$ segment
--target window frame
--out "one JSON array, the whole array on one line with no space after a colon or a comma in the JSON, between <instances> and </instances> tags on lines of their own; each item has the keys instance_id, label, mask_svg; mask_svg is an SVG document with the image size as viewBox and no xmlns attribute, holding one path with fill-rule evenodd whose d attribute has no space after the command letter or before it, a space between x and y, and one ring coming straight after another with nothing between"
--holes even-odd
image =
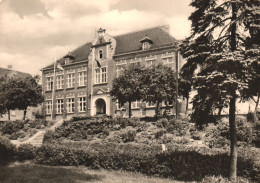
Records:
<instances>
[{"instance_id":1,"label":"window frame","mask_svg":"<svg viewBox=\"0 0 260 183\"><path fill-rule=\"evenodd\" d=\"M46 91L52 91L53 87L53 76L50 76L46 77ZM50 79L50 80L49 81L49 79Z\"/></svg>"},{"instance_id":2,"label":"window frame","mask_svg":"<svg viewBox=\"0 0 260 183\"><path fill-rule=\"evenodd\" d=\"M85 71L82 71L78 72L78 86L86 86L86 82L85 84L86 80L86 77L87 75ZM82 74L84 75L81 75Z\"/></svg>"},{"instance_id":3,"label":"window frame","mask_svg":"<svg viewBox=\"0 0 260 183\"><path fill-rule=\"evenodd\" d=\"M75 99L73 98L67 98L67 113L74 113L75 109Z\"/></svg>"},{"instance_id":4,"label":"window frame","mask_svg":"<svg viewBox=\"0 0 260 183\"><path fill-rule=\"evenodd\" d=\"M64 78L63 75L57 75L56 78L56 89L63 89L63 82Z\"/></svg>"},{"instance_id":5,"label":"window frame","mask_svg":"<svg viewBox=\"0 0 260 183\"><path fill-rule=\"evenodd\" d=\"M107 83L107 78L108 80L107 75L107 66L104 66L106 67L95 68L95 72L94 83L96 84L100 84ZM105 72L101 71L104 69L105 69Z\"/></svg>"},{"instance_id":6,"label":"window frame","mask_svg":"<svg viewBox=\"0 0 260 183\"><path fill-rule=\"evenodd\" d=\"M56 99L56 113L58 114L62 114L64 109L64 103L63 99Z\"/></svg>"},{"instance_id":7,"label":"window frame","mask_svg":"<svg viewBox=\"0 0 260 183\"><path fill-rule=\"evenodd\" d=\"M101 48L98 52L98 58L101 59L99 60L104 59L104 53L102 49Z\"/></svg>"},{"instance_id":8,"label":"window frame","mask_svg":"<svg viewBox=\"0 0 260 183\"><path fill-rule=\"evenodd\" d=\"M86 97L84 96L80 97L78 97L78 101L79 105L78 108L79 108L78 112L86 112ZM83 99L85 100L82 100Z\"/></svg>"},{"instance_id":9,"label":"window frame","mask_svg":"<svg viewBox=\"0 0 260 183\"><path fill-rule=\"evenodd\" d=\"M46 110L46 114L51 114L52 112L52 100L46 100L45 104Z\"/></svg>"},{"instance_id":10,"label":"window frame","mask_svg":"<svg viewBox=\"0 0 260 183\"><path fill-rule=\"evenodd\" d=\"M75 86L75 73L71 73L67 74L67 88L74 88ZM71 76L73 77L68 77Z\"/></svg>"}]
</instances>

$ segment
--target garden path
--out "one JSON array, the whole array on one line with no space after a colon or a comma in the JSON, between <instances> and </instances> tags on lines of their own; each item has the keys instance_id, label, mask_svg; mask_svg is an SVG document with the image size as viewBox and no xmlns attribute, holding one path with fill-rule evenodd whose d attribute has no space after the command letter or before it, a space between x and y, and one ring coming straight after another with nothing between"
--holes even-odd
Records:
<instances>
[{"instance_id":1,"label":"garden path","mask_svg":"<svg viewBox=\"0 0 260 183\"><path fill-rule=\"evenodd\" d=\"M45 131L51 130L55 130L55 128L59 127L64 122L62 118L61 120L57 121L50 127L45 129L41 129L31 137L25 141L21 142L17 140L11 140L11 142L17 146L21 145L22 144L28 144L28 143L33 145L34 146L41 146L43 142L44 134L47 132Z\"/></svg>"}]
</instances>

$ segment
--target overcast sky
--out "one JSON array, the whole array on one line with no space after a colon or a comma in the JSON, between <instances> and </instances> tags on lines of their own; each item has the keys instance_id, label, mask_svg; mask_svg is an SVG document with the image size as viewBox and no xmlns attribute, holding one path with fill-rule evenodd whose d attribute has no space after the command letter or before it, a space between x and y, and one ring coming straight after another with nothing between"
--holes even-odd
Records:
<instances>
[{"instance_id":1,"label":"overcast sky","mask_svg":"<svg viewBox=\"0 0 260 183\"><path fill-rule=\"evenodd\" d=\"M93 41L95 30L101 27L106 29L106 32L112 36L155 26L169 24L171 31L171 35L177 39L183 39L189 35L190 31L190 24L188 18L192 10L189 6L190 0L0 0L0 67L7 68L7 65L13 65L13 69L34 74L41 74L40 69L52 63L55 57L60 58L69 51L87 42Z\"/></svg>"}]
</instances>

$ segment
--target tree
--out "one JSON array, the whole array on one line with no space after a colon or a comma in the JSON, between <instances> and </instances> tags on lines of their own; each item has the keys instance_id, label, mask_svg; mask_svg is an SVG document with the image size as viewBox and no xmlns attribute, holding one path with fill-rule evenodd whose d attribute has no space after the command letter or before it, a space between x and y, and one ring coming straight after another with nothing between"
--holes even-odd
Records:
<instances>
[{"instance_id":1,"label":"tree","mask_svg":"<svg viewBox=\"0 0 260 183\"><path fill-rule=\"evenodd\" d=\"M237 99L244 99L249 97L243 94L250 87L249 82L252 78L250 74L251 63L247 62L245 54L246 50L245 44L247 39L253 40L252 34L247 37L248 30L254 21L248 21L248 13L253 14L251 18L256 20L257 16L253 12L259 5L259 1L253 0L228 0L224 1L208 0L193 0L191 4L196 10L188 17L192 22L192 34L190 38L190 44L183 49L184 56L187 60L186 68L190 68L190 72L193 76L193 88L198 91L192 103L196 105L194 111L205 110L209 113L214 109L229 106L229 119L231 148L230 159L230 173L229 178L232 182L236 182L237 162L237 149L236 126L235 120L236 104Z\"/></svg>"},{"instance_id":2,"label":"tree","mask_svg":"<svg viewBox=\"0 0 260 183\"><path fill-rule=\"evenodd\" d=\"M166 107L175 100L176 90L176 83L175 72L170 68L161 64L157 64L159 65L154 65L151 67L145 69L144 74L142 78L142 83L144 96L143 100L149 102L155 103L156 105L155 113L157 117L158 116L160 115L160 105L163 101L166 105Z\"/></svg>"},{"instance_id":3,"label":"tree","mask_svg":"<svg viewBox=\"0 0 260 183\"><path fill-rule=\"evenodd\" d=\"M32 77L31 75L24 74L22 75L17 73L10 76L6 75L5 77L1 77L0 94L1 98L0 99L0 103L2 103L5 107L5 108L8 112L8 118L10 121L10 110L14 110L16 109L23 110L24 114L23 119L25 119L28 106L29 107L35 107L43 101L42 91L41 87L37 82L37 78L39 78L39 76Z\"/></svg>"},{"instance_id":4,"label":"tree","mask_svg":"<svg viewBox=\"0 0 260 183\"><path fill-rule=\"evenodd\" d=\"M130 66L121 71L120 75L113 80L112 88L110 92L111 96L115 96L114 97L119 100L117 101L121 104L128 102L129 106L129 119L131 116L131 103L134 101L143 99L142 98L142 85L141 80L143 73L143 67L139 64L131 64Z\"/></svg>"}]
</instances>

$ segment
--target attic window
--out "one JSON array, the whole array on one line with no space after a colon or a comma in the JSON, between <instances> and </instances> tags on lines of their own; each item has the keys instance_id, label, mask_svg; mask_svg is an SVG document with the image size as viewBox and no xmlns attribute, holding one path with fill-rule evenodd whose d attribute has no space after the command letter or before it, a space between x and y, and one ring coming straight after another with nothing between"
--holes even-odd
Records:
<instances>
[{"instance_id":1,"label":"attic window","mask_svg":"<svg viewBox=\"0 0 260 183\"><path fill-rule=\"evenodd\" d=\"M142 50L146 50L150 48L151 44L147 42L144 42L142 45Z\"/></svg>"},{"instance_id":2,"label":"attic window","mask_svg":"<svg viewBox=\"0 0 260 183\"><path fill-rule=\"evenodd\" d=\"M146 50L150 48L153 43L153 42L147 35L142 39L140 41L142 44L142 50Z\"/></svg>"},{"instance_id":3,"label":"attic window","mask_svg":"<svg viewBox=\"0 0 260 183\"><path fill-rule=\"evenodd\" d=\"M68 58L65 58L65 65L70 64L71 61L70 58L66 57Z\"/></svg>"},{"instance_id":4,"label":"attic window","mask_svg":"<svg viewBox=\"0 0 260 183\"><path fill-rule=\"evenodd\" d=\"M99 59L102 59L103 57L103 50L99 50Z\"/></svg>"}]
</instances>

